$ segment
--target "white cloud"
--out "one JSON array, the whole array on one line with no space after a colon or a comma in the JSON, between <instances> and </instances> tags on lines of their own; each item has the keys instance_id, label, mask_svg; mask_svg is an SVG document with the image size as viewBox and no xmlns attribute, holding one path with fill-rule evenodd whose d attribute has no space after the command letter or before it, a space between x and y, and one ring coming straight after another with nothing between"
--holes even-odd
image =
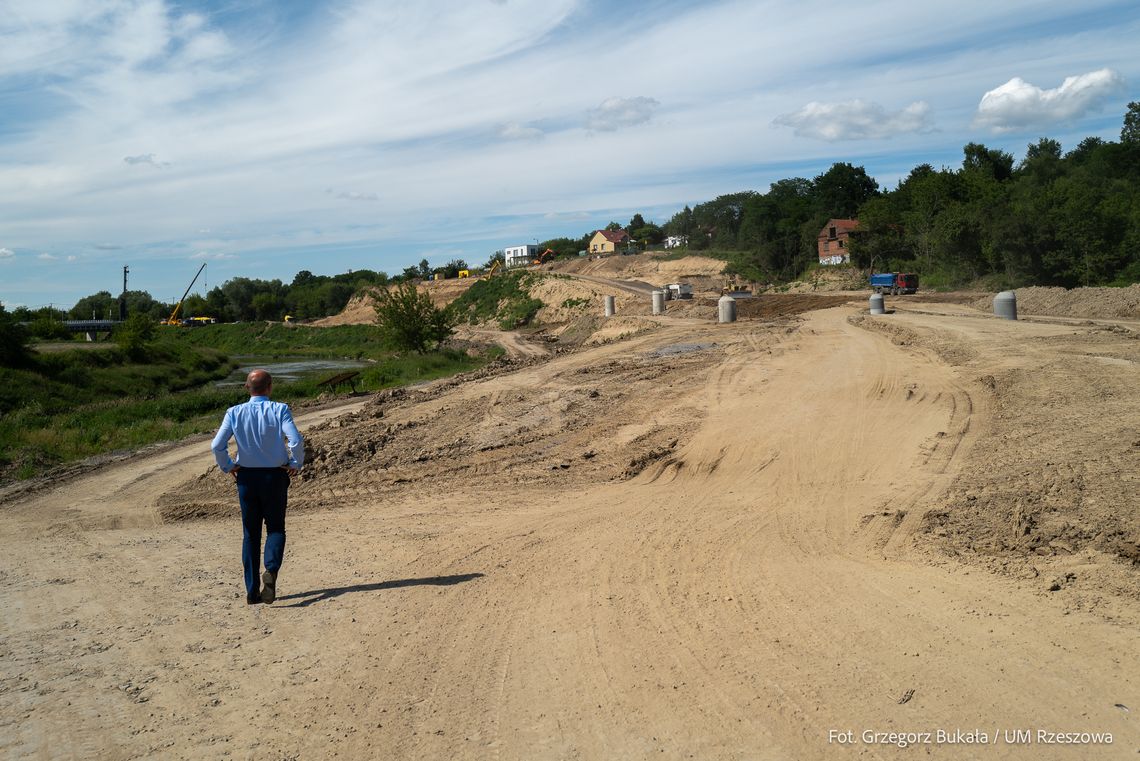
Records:
<instances>
[{"instance_id":1,"label":"white cloud","mask_svg":"<svg viewBox=\"0 0 1140 761\"><path fill-rule=\"evenodd\" d=\"M973 125L990 128L997 133L1007 132L1026 127L1068 122L1100 107L1108 97L1122 89L1124 85L1124 78L1112 69L1104 68L1084 74L1066 77L1058 88L1044 90L1016 76L997 88L985 93L978 105Z\"/></svg>"},{"instance_id":2,"label":"white cloud","mask_svg":"<svg viewBox=\"0 0 1140 761\"><path fill-rule=\"evenodd\" d=\"M371 202L378 201L379 197L376 193L352 191L341 191L337 192L330 188L327 192L336 198L345 200L358 201L367 201Z\"/></svg>"},{"instance_id":3,"label":"white cloud","mask_svg":"<svg viewBox=\"0 0 1140 761\"><path fill-rule=\"evenodd\" d=\"M204 252L206 251L200 251L188 257L191 259L198 260L228 260L238 258L233 254Z\"/></svg>"},{"instance_id":4,"label":"white cloud","mask_svg":"<svg viewBox=\"0 0 1140 761\"><path fill-rule=\"evenodd\" d=\"M66 261L70 263L78 261L78 256L72 255L70 255L66 257Z\"/></svg>"},{"instance_id":5,"label":"white cloud","mask_svg":"<svg viewBox=\"0 0 1140 761\"><path fill-rule=\"evenodd\" d=\"M7 248L0 248L0 259L4 259L13 258L15 255L13 251Z\"/></svg>"},{"instance_id":6,"label":"white cloud","mask_svg":"<svg viewBox=\"0 0 1140 761\"><path fill-rule=\"evenodd\" d=\"M552 221L560 221L564 220L573 221L581 221L589 219L592 215L586 211L566 212L555 212L551 211L543 214L543 218Z\"/></svg>"},{"instance_id":7,"label":"white cloud","mask_svg":"<svg viewBox=\"0 0 1140 761\"><path fill-rule=\"evenodd\" d=\"M159 162L154 153L148 153L132 156L127 156L123 158L124 162L130 165L148 164L160 168L170 165L166 162Z\"/></svg>"},{"instance_id":8,"label":"white cloud","mask_svg":"<svg viewBox=\"0 0 1140 761\"><path fill-rule=\"evenodd\" d=\"M503 139L510 140L523 140L540 138L544 135L543 131L537 128L524 126L516 122L512 122L501 126L498 131L498 136Z\"/></svg>"},{"instance_id":9,"label":"white cloud","mask_svg":"<svg viewBox=\"0 0 1140 761\"><path fill-rule=\"evenodd\" d=\"M649 121L660 103L653 98L642 96L628 98L612 97L605 100L597 107L588 112L586 122L588 128L600 131L614 131L624 127L635 126Z\"/></svg>"},{"instance_id":10,"label":"white cloud","mask_svg":"<svg viewBox=\"0 0 1140 761\"><path fill-rule=\"evenodd\" d=\"M933 130L928 117L930 108L925 101L916 101L898 112L887 112L885 108L877 103L856 99L850 101L835 103L810 102L797 111L779 116L773 121L773 125L791 127L797 136L829 141L886 138L902 134L928 132Z\"/></svg>"},{"instance_id":11,"label":"white cloud","mask_svg":"<svg viewBox=\"0 0 1140 761\"><path fill-rule=\"evenodd\" d=\"M58 257L46 252L38 254L36 258L42 260L49 261L53 261L58 260Z\"/></svg>"}]
</instances>

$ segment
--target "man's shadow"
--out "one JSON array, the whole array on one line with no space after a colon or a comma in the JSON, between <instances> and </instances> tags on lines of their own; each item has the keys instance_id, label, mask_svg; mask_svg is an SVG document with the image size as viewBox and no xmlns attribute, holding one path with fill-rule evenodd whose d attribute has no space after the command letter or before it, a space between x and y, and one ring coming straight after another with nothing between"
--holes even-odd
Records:
<instances>
[{"instance_id":1,"label":"man's shadow","mask_svg":"<svg viewBox=\"0 0 1140 761\"><path fill-rule=\"evenodd\" d=\"M305 607L320 601L334 598L350 592L364 592L423 585L446 586L467 582L484 576L481 572L455 575L393 580L381 582L313 590L306 592L280 596L276 600L299 600L291 604L276 606L284 608L295 607Z\"/></svg>"}]
</instances>

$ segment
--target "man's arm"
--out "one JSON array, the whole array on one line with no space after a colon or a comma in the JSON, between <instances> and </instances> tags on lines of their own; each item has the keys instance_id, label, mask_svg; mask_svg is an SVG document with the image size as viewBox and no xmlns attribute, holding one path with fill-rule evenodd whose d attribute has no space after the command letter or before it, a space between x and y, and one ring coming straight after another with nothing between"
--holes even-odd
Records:
<instances>
[{"instance_id":1,"label":"man's arm","mask_svg":"<svg viewBox=\"0 0 1140 761\"><path fill-rule=\"evenodd\" d=\"M233 429L229 410L224 415L222 423L212 442L212 451L219 468L222 472L229 473L235 465L228 452L228 443L233 434Z\"/></svg>"},{"instance_id":2,"label":"man's arm","mask_svg":"<svg viewBox=\"0 0 1140 761\"><path fill-rule=\"evenodd\" d=\"M287 405L283 412L281 424L282 431L286 438L289 455L288 467L298 471L304 463L304 455L303 438L295 424L290 411Z\"/></svg>"}]
</instances>

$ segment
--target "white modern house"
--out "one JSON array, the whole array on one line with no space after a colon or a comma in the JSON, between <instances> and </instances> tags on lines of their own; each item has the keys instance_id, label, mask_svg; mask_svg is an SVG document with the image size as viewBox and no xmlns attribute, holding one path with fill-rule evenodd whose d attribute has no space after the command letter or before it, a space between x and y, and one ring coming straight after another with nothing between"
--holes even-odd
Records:
<instances>
[{"instance_id":1,"label":"white modern house","mask_svg":"<svg viewBox=\"0 0 1140 761\"><path fill-rule=\"evenodd\" d=\"M688 236L670 236L665 239L664 246L666 249L682 247L688 244Z\"/></svg>"},{"instance_id":2,"label":"white modern house","mask_svg":"<svg viewBox=\"0 0 1140 761\"><path fill-rule=\"evenodd\" d=\"M537 245L532 245L528 244L504 248L505 268L510 268L528 265L531 261L537 257Z\"/></svg>"}]
</instances>

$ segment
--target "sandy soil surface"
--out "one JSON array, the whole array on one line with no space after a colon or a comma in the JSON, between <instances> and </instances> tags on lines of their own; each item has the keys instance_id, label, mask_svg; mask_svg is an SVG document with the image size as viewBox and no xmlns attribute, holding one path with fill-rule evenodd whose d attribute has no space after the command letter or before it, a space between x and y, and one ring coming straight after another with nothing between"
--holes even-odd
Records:
<instances>
[{"instance_id":1,"label":"sandy soil surface","mask_svg":"<svg viewBox=\"0 0 1140 761\"><path fill-rule=\"evenodd\" d=\"M754 317L720 327L704 316L629 317L648 324L630 337L543 356L510 358L470 376L382 394L302 421L310 462L292 488L288 551L274 606L245 606L240 579L240 526L232 484L214 469L204 441L107 467L0 504L0 750L11 758L436 758L485 759L1136 758L1140 748L1140 571L1137 567L1140 339L1127 327L1003 321L957 304L910 302L872 319L855 305ZM1042 734L1111 732L1112 744L1089 744L1090 737ZM916 733L905 749L888 732Z\"/></svg>"}]
</instances>

